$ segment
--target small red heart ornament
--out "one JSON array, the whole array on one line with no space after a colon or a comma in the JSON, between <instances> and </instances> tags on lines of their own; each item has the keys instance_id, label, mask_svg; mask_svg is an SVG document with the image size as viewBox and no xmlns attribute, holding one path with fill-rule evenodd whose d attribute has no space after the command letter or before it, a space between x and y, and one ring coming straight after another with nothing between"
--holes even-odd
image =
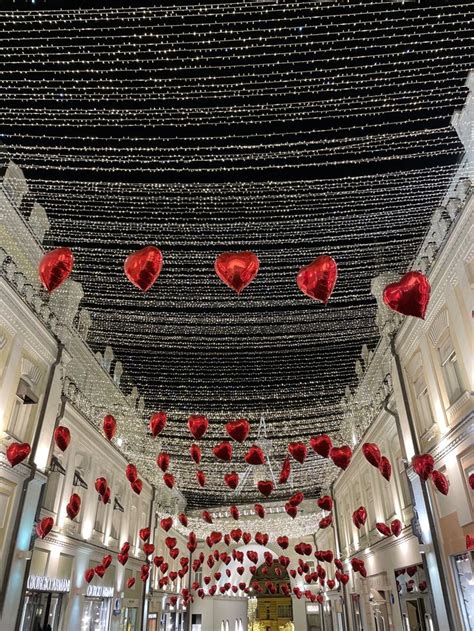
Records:
<instances>
[{"instance_id":1,"label":"small red heart ornament","mask_svg":"<svg viewBox=\"0 0 474 631\"><path fill-rule=\"evenodd\" d=\"M380 460L382 456L379 447L374 443L364 443L362 446L362 450L363 454L369 463L373 466L377 468L379 467Z\"/></svg>"},{"instance_id":2,"label":"small red heart ornament","mask_svg":"<svg viewBox=\"0 0 474 631\"><path fill-rule=\"evenodd\" d=\"M150 419L149 423L149 427L150 431L155 438L162 432L165 427L167 423L167 414L161 410L160 412L153 414Z\"/></svg>"},{"instance_id":3,"label":"small red heart ornament","mask_svg":"<svg viewBox=\"0 0 474 631\"><path fill-rule=\"evenodd\" d=\"M8 447L6 451L6 456L11 466L13 467L19 464L28 457L31 451L31 447L28 443L24 443L12 442Z\"/></svg>"},{"instance_id":4,"label":"small red heart ornament","mask_svg":"<svg viewBox=\"0 0 474 631\"><path fill-rule=\"evenodd\" d=\"M392 532L389 526L382 522L377 522L376 525L377 530L383 535L387 537L392 536Z\"/></svg>"},{"instance_id":5,"label":"small red heart ornament","mask_svg":"<svg viewBox=\"0 0 474 631\"><path fill-rule=\"evenodd\" d=\"M101 497L103 504L108 504L111 496L111 489L108 485L103 495Z\"/></svg>"},{"instance_id":6,"label":"small red heart ornament","mask_svg":"<svg viewBox=\"0 0 474 631\"><path fill-rule=\"evenodd\" d=\"M296 460L301 464L303 464L306 458L307 454L307 449L306 445L302 442L293 442L288 445L288 450L292 457Z\"/></svg>"},{"instance_id":7,"label":"small red heart ornament","mask_svg":"<svg viewBox=\"0 0 474 631\"><path fill-rule=\"evenodd\" d=\"M338 448L333 447L330 451L330 457L333 461L335 465L344 470L347 469L351 461L352 455L352 451L350 447L346 445Z\"/></svg>"},{"instance_id":8,"label":"small red heart ornament","mask_svg":"<svg viewBox=\"0 0 474 631\"><path fill-rule=\"evenodd\" d=\"M128 553L126 553L120 552L117 556L117 558L120 564L124 566L128 561L129 557Z\"/></svg>"},{"instance_id":9,"label":"small red heart ornament","mask_svg":"<svg viewBox=\"0 0 474 631\"><path fill-rule=\"evenodd\" d=\"M213 447L212 451L215 457L225 462L229 462L232 457L232 446L230 442L224 441Z\"/></svg>"},{"instance_id":10,"label":"small red heart ornament","mask_svg":"<svg viewBox=\"0 0 474 631\"><path fill-rule=\"evenodd\" d=\"M109 414L104 417L103 422L103 431L108 440L112 440L116 433L117 424L116 420L113 416Z\"/></svg>"},{"instance_id":11,"label":"small red heart ornament","mask_svg":"<svg viewBox=\"0 0 474 631\"><path fill-rule=\"evenodd\" d=\"M233 518L233 519L238 520L240 516L240 513L238 507L234 505L232 505L229 510L230 514Z\"/></svg>"},{"instance_id":12,"label":"small red heart ornament","mask_svg":"<svg viewBox=\"0 0 474 631\"><path fill-rule=\"evenodd\" d=\"M437 470L433 470L431 474L431 478L434 485L439 492L446 496L449 491L449 482L446 476L442 472Z\"/></svg>"},{"instance_id":13,"label":"small red heart ornament","mask_svg":"<svg viewBox=\"0 0 474 631\"><path fill-rule=\"evenodd\" d=\"M157 457L156 461L157 465L165 474L167 470L168 470L170 462L170 458L169 454L165 452L161 452Z\"/></svg>"},{"instance_id":14,"label":"small red heart ornament","mask_svg":"<svg viewBox=\"0 0 474 631\"><path fill-rule=\"evenodd\" d=\"M303 502L304 498L304 494L300 491L295 493L289 498L288 503L291 505L296 507Z\"/></svg>"},{"instance_id":15,"label":"small red heart ornament","mask_svg":"<svg viewBox=\"0 0 474 631\"><path fill-rule=\"evenodd\" d=\"M264 464L265 460L265 456L263 451L260 447L256 445L252 445L244 457L244 460L250 465L260 465Z\"/></svg>"},{"instance_id":16,"label":"small red heart ornament","mask_svg":"<svg viewBox=\"0 0 474 631\"><path fill-rule=\"evenodd\" d=\"M245 419L239 419L232 421L228 422L225 427L227 433L231 438L237 442L242 443L246 440L250 432L250 426L249 422Z\"/></svg>"},{"instance_id":17,"label":"small red heart ornament","mask_svg":"<svg viewBox=\"0 0 474 631\"><path fill-rule=\"evenodd\" d=\"M259 503L256 503L254 506L254 510L256 515L262 519L265 517L265 510L263 505Z\"/></svg>"},{"instance_id":18,"label":"small red heart ornament","mask_svg":"<svg viewBox=\"0 0 474 631\"><path fill-rule=\"evenodd\" d=\"M197 470L196 473L196 478L199 485L199 486L204 487L206 483L206 476L203 470Z\"/></svg>"},{"instance_id":19,"label":"small red heart ornament","mask_svg":"<svg viewBox=\"0 0 474 631\"><path fill-rule=\"evenodd\" d=\"M328 458L332 447L332 441L330 437L326 434L322 434L315 437L310 438L310 444L313 450L319 455L325 458Z\"/></svg>"},{"instance_id":20,"label":"small red heart ornament","mask_svg":"<svg viewBox=\"0 0 474 631\"><path fill-rule=\"evenodd\" d=\"M140 495L142 491L143 485L143 483L141 479L138 478L132 482L131 487L134 492L138 495Z\"/></svg>"},{"instance_id":21,"label":"small red heart ornament","mask_svg":"<svg viewBox=\"0 0 474 631\"><path fill-rule=\"evenodd\" d=\"M392 310L406 316L412 316L424 319L429 301L431 288L428 280L426 276L420 272L412 271L407 273L397 282L387 285L383 292L383 302Z\"/></svg>"},{"instance_id":22,"label":"small red heart ornament","mask_svg":"<svg viewBox=\"0 0 474 631\"><path fill-rule=\"evenodd\" d=\"M134 577L130 577L127 581L127 588L130 589L135 585L136 579Z\"/></svg>"},{"instance_id":23,"label":"small red heart ornament","mask_svg":"<svg viewBox=\"0 0 474 631\"><path fill-rule=\"evenodd\" d=\"M332 515L329 515L320 520L319 524L319 528L324 529L330 526L331 525L333 520Z\"/></svg>"},{"instance_id":24,"label":"small red heart ornament","mask_svg":"<svg viewBox=\"0 0 474 631\"><path fill-rule=\"evenodd\" d=\"M403 526L400 520L396 519L391 522L390 528L391 527L392 534L396 537L397 537L401 534L403 527Z\"/></svg>"},{"instance_id":25,"label":"small red heart ornament","mask_svg":"<svg viewBox=\"0 0 474 631\"><path fill-rule=\"evenodd\" d=\"M176 538L169 536L165 538L165 543L166 547L170 550L176 547L177 542Z\"/></svg>"},{"instance_id":26,"label":"small red heart ornament","mask_svg":"<svg viewBox=\"0 0 474 631\"><path fill-rule=\"evenodd\" d=\"M214 265L217 276L228 286L239 294L250 284L257 274L259 269L259 259L253 252L247 251L242 252L229 252L220 254L216 259Z\"/></svg>"},{"instance_id":27,"label":"small red heart ornament","mask_svg":"<svg viewBox=\"0 0 474 631\"><path fill-rule=\"evenodd\" d=\"M132 464L128 464L125 470L125 474L127 479L130 483L133 483L138 477L138 473L136 465Z\"/></svg>"},{"instance_id":28,"label":"small red heart ornament","mask_svg":"<svg viewBox=\"0 0 474 631\"><path fill-rule=\"evenodd\" d=\"M390 462L387 457L383 456L381 456L378 468L383 477L388 481L390 481L392 472L392 467Z\"/></svg>"},{"instance_id":29,"label":"small red heart ornament","mask_svg":"<svg viewBox=\"0 0 474 631\"><path fill-rule=\"evenodd\" d=\"M434 461L433 457L429 454L422 454L420 455L413 456L411 463L414 470L419 476L422 480L427 481L434 468Z\"/></svg>"},{"instance_id":30,"label":"small red heart ornament","mask_svg":"<svg viewBox=\"0 0 474 631\"><path fill-rule=\"evenodd\" d=\"M325 495L318 499L317 502L318 507L322 509L327 511L331 511L333 507L333 502L332 498L328 495Z\"/></svg>"},{"instance_id":31,"label":"small red heart ornament","mask_svg":"<svg viewBox=\"0 0 474 631\"><path fill-rule=\"evenodd\" d=\"M288 515L293 519L296 517L297 513L297 507L293 506L287 502L284 507Z\"/></svg>"},{"instance_id":32,"label":"small red heart ornament","mask_svg":"<svg viewBox=\"0 0 474 631\"><path fill-rule=\"evenodd\" d=\"M284 460L282 466L279 477L279 484L283 484L287 482L289 478L291 471L291 467L290 458L288 455Z\"/></svg>"},{"instance_id":33,"label":"small red heart ornament","mask_svg":"<svg viewBox=\"0 0 474 631\"><path fill-rule=\"evenodd\" d=\"M175 484L175 480L174 476L170 473L165 473L163 476L163 481L167 487L171 489L173 488Z\"/></svg>"},{"instance_id":34,"label":"small red heart ornament","mask_svg":"<svg viewBox=\"0 0 474 631\"><path fill-rule=\"evenodd\" d=\"M203 510L201 516L202 514L202 519L206 522L212 524L213 522L212 516L210 512L206 510Z\"/></svg>"},{"instance_id":35,"label":"small red heart ornament","mask_svg":"<svg viewBox=\"0 0 474 631\"><path fill-rule=\"evenodd\" d=\"M332 293L337 279L337 265L334 259L328 255L322 255L317 257L314 261L300 270L296 278L297 285L303 293L312 298L327 304Z\"/></svg>"},{"instance_id":36,"label":"small red heart ornament","mask_svg":"<svg viewBox=\"0 0 474 631\"><path fill-rule=\"evenodd\" d=\"M171 529L173 522L173 521L172 517L165 517L167 518L162 518L160 521L160 527L166 532L167 532Z\"/></svg>"},{"instance_id":37,"label":"small red heart ornament","mask_svg":"<svg viewBox=\"0 0 474 631\"><path fill-rule=\"evenodd\" d=\"M88 568L84 573L84 580L88 583L90 583L92 580L95 574L95 572L94 568Z\"/></svg>"},{"instance_id":38,"label":"small red heart ornament","mask_svg":"<svg viewBox=\"0 0 474 631\"><path fill-rule=\"evenodd\" d=\"M98 477L95 481L95 489L100 496L103 496L107 488L107 482L106 478L102 477Z\"/></svg>"},{"instance_id":39,"label":"small red heart ornament","mask_svg":"<svg viewBox=\"0 0 474 631\"><path fill-rule=\"evenodd\" d=\"M224 475L224 481L226 485L230 488L234 490L237 488L239 481L239 476L237 472L233 471L230 473L228 473Z\"/></svg>"},{"instance_id":40,"label":"small red heart ornament","mask_svg":"<svg viewBox=\"0 0 474 631\"><path fill-rule=\"evenodd\" d=\"M124 262L124 270L125 274L131 283L146 293L151 288L157 279L162 269L163 259L161 251L154 246L147 246L129 255Z\"/></svg>"},{"instance_id":41,"label":"small red heart ornament","mask_svg":"<svg viewBox=\"0 0 474 631\"><path fill-rule=\"evenodd\" d=\"M66 450L70 442L71 438L70 430L64 426L57 426L54 432L54 439L55 443L59 449L63 452Z\"/></svg>"},{"instance_id":42,"label":"small red heart ornament","mask_svg":"<svg viewBox=\"0 0 474 631\"><path fill-rule=\"evenodd\" d=\"M202 453L200 447L196 444L192 444L190 448L189 449L189 453L192 460L198 465L200 464L202 456Z\"/></svg>"},{"instance_id":43,"label":"small red heart ornament","mask_svg":"<svg viewBox=\"0 0 474 631\"><path fill-rule=\"evenodd\" d=\"M143 550L145 554L145 556L148 556L154 553L155 549L155 548L154 544L149 543L145 543L143 547Z\"/></svg>"},{"instance_id":44,"label":"small red heart ornament","mask_svg":"<svg viewBox=\"0 0 474 631\"><path fill-rule=\"evenodd\" d=\"M105 555L102 560L102 566L106 569L109 567L112 561L112 555L108 554L110 555Z\"/></svg>"},{"instance_id":45,"label":"small red heart ornament","mask_svg":"<svg viewBox=\"0 0 474 631\"><path fill-rule=\"evenodd\" d=\"M74 265L74 257L70 248L65 247L61 247L45 254L40 261L39 266L39 277L41 282L48 292L52 292L64 283L71 273Z\"/></svg>"},{"instance_id":46,"label":"small red heart ornament","mask_svg":"<svg viewBox=\"0 0 474 631\"><path fill-rule=\"evenodd\" d=\"M466 550L473 550L474 548L474 535L468 534L466 536Z\"/></svg>"},{"instance_id":47,"label":"small red heart ornament","mask_svg":"<svg viewBox=\"0 0 474 631\"><path fill-rule=\"evenodd\" d=\"M36 533L39 538L44 539L51 530L54 524L54 521L52 517L45 517L37 524L35 529Z\"/></svg>"},{"instance_id":48,"label":"small red heart ornament","mask_svg":"<svg viewBox=\"0 0 474 631\"><path fill-rule=\"evenodd\" d=\"M265 497L269 497L273 490L274 489L274 485L272 480L261 480L257 482L257 487L260 493Z\"/></svg>"},{"instance_id":49,"label":"small red heart ornament","mask_svg":"<svg viewBox=\"0 0 474 631\"><path fill-rule=\"evenodd\" d=\"M146 527L139 530L139 536L141 540L145 542L146 541L149 539L151 532L150 528L148 527Z\"/></svg>"},{"instance_id":50,"label":"small red heart ornament","mask_svg":"<svg viewBox=\"0 0 474 631\"><path fill-rule=\"evenodd\" d=\"M200 415L191 415L188 419L188 426L189 430L196 440L201 439L207 431L209 423L208 419L204 416Z\"/></svg>"},{"instance_id":51,"label":"small red heart ornament","mask_svg":"<svg viewBox=\"0 0 474 631\"><path fill-rule=\"evenodd\" d=\"M247 532L244 532L242 536L242 538L245 544L248 544L250 542L251 538L251 534Z\"/></svg>"}]
</instances>

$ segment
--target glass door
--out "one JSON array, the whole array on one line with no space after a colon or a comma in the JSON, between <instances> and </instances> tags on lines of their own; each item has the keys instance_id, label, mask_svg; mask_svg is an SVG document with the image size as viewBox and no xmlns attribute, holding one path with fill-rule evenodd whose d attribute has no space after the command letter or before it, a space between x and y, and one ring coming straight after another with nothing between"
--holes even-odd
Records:
<instances>
[{"instance_id":1,"label":"glass door","mask_svg":"<svg viewBox=\"0 0 474 631\"><path fill-rule=\"evenodd\" d=\"M22 631L58 631L62 596L60 594L45 592L27 592L25 602L21 625Z\"/></svg>"}]
</instances>

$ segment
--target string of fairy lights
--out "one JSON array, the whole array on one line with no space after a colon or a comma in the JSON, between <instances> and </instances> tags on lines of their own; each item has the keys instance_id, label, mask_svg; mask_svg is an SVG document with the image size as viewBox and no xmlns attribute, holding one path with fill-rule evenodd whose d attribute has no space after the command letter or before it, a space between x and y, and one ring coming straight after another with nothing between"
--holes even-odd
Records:
<instances>
[{"instance_id":1,"label":"string of fairy lights","mask_svg":"<svg viewBox=\"0 0 474 631\"><path fill-rule=\"evenodd\" d=\"M470 3L432 1L420 4L375 0L283 3L245 0L210 4L0 11L4 56L0 81L1 153L25 170L29 189L21 207L26 217L36 202L45 206L50 224L45 246L71 246L75 259L73 277L84 285L84 305L93 315L88 339L95 353L110 344L124 366L123 389L136 386L145 403L142 421L119 420L123 447L150 479L161 479L155 463L159 449L170 453L172 472L191 507L234 503L237 499L222 481L225 471L245 472L244 455L263 416L271 439L271 459L277 469L286 457L288 442L327 431L339 442L344 389L355 382L354 366L364 343L374 347L377 337L371 279L388 269L403 273L408 268L455 171L461 145L449 122L454 109L465 102L465 78L471 65ZM294 283L297 271L323 252L336 259L340 273L327 307L307 299ZM260 273L242 295L236 296L216 278L213 267L216 256L226 250L252 250L260 258ZM299 488L312 498L331 484L336 468L311 452L303 465L293 462L291 481L274 491L270 499L283 499ZM162 250L164 262L157 284L146 294L139 293L123 276L123 262L129 253L151 243ZM185 421L191 413L207 414L211 425L201 444L206 485L199 489L188 450L192 440ZM212 455L212 446L225 439L224 422L247 417L253 429L245 445L234 445L233 461L224 466ZM148 435L146 421L151 413L166 409L170 421L158 442ZM92 383L90 395L98 418L105 413L100 389ZM252 482L244 488L238 502L261 499ZM302 518L301 531L314 528L311 518Z\"/></svg>"}]
</instances>

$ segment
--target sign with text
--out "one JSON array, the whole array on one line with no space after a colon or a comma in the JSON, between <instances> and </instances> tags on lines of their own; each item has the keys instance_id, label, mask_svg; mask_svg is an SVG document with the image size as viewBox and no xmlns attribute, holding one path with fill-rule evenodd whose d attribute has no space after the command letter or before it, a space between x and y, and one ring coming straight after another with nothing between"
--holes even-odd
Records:
<instances>
[{"instance_id":1,"label":"sign with text","mask_svg":"<svg viewBox=\"0 0 474 631\"><path fill-rule=\"evenodd\" d=\"M106 598L110 598L114 596L114 588L107 586L100 586L88 585L86 595L87 597Z\"/></svg>"},{"instance_id":2,"label":"sign with text","mask_svg":"<svg viewBox=\"0 0 474 631\"><path fill-rule=\"evenodd\" d=\"M59 592L70 592L70 580L68 579L50 578L52 577L29 575L27 583L27 589L34 591Z\"/></svg>"}]
</instances>

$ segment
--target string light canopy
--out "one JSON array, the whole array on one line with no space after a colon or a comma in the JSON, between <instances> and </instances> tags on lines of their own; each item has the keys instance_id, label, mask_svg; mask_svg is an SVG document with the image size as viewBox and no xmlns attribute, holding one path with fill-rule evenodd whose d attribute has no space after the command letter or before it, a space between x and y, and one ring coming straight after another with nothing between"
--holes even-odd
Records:
<instances>
[{"instance_id":1,"label":"string light canopy","mask_svg":"<svg viewBox=\"0 0 474 631\"><path fill-rule=\"evenodd\" d=\"M44 204L52 225L46 247L70 246L75 258L73 277L84 285L84 304L94 317L89 340L95 352L110 344L145 401L142 422L124 427L123 447L150 478L162 482L155 458L160 450L170 454L169 469L191 507L227 506L236 500L225 483L223 474L235 471L242 477L248 469L244 457L264 416L271 447L271 466L278 468L288 454L288 444L325 432L340 443L341 396L354 379L354 365L363 344L376 345L375 302L370 293L370 279L389 269L403 273L409 268L432 215L452 177L462 147L449 123L452 111L465 101L464 81L470 65L469 2L344 1L283 3L270 1L142 7L137 3L96 8L94 2L68 3L67 9L54 2L21 11L16 5L1 11L3 60L0 93L1 136L9 156L24 169L31 189L22 209L27 215L34 200ZM311 451L303 464L292 462L290 480L275 487L271 499L285 500L297 489L311 499L328 487L338 468ZM322 253L337 260L339 278L327 306L309 299L295 285L298 271ZM214 274L214 261L221 252L254 251L261 264L256 278L238 297ZM149 244L163 253L163 268L154 286L145 294L128 282L122 271L127 255ZM213 455L212 447L226 439L225 422L246 418L252 426L247 442L233 445L232 461L225 465ZM202 460L198 468L187 453L193 440L186 425L189 414L207 415L210 425L201 441ZM163 409L169 420L158 441L147 430L148 417ZM239 502L263 500L254 483L240 489ZM204 488L196 483L196 469L206 472ZM269 479L265 464L252 479ZM91 393L99 410L102 393Z\"/></svg>"}]
</instances>

